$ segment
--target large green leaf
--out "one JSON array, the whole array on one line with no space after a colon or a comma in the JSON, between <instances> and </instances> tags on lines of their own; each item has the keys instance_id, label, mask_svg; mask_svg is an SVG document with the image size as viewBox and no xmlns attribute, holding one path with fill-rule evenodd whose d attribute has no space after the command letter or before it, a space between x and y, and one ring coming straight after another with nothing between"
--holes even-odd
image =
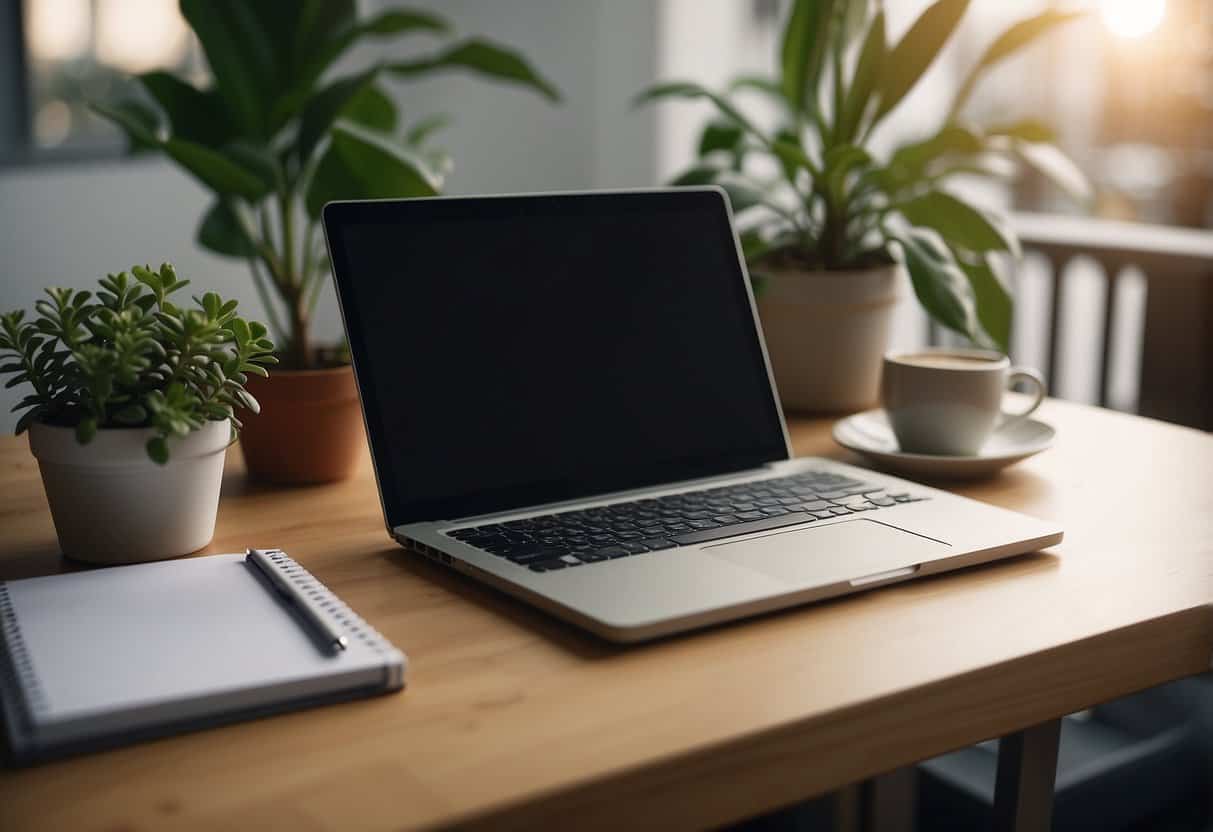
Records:
<instances>
[{"instance_id":1,"label":"large green leaf","mask_svg":"<svg viewBox=\"0 0 1213 832\"><path fill-rule=\"evenodd\" d=\"M174 160L208 187L220 195L235 195L251 200L260 199L268 190L263 171L247 166L220 152L190 141L174 137L162 139L153 127L139 117L136 110L119 105L92 104L92 108L124 129L134 142L159 149Z\"/></svg>"},{"instance_id":2,"label":"large green leaf","mask_svg":"<svg viewBox=\"0 0 1213 832\"><path fill-rule=\"evenodd\" d=\"M259 179L262 186L261 195L279 189L283 182L283 175L277 159L269 149L251 141L239 139L218 148L220 153L230 161Z\"/></svg>"},{"instance_id":3,"label":"large green leaf","mask_svg":"<svg viewBox=\"0 0 1213 832\"><path fill-rule=\"evenodd\" d=\"M270 130L269 115L281 86L280 67L275 38L266 28L263 20L250 3L239 0L180 0L181 11L200 41L219 92L227 104L227 109L244 135L263 139L268 138Z\"/></svg>"},{"instance_id":4,"label":"large green leaf","mask_svg":"<svg viewBox=\"0 0 1213 832\"><path fill-rule=\"evenodd\" d=\"M274 2L257 4L271 11L294 13L294 26L291 32L290 62L293 77L303 67L312 62L336 33L344 32L357 25L358 3L354 0L299 0L299 2ZM304 86L310 86L312 80L308 80Z\"/></svg>"},{"instance_id":5,"label":"large green leaf","mask_svg":"<svg viewBox=\"0 0 1213 832\"><path fill-rule=\"evenodd\" d=\"M114 123L127 135L132 150L159 148L160 139L158 135L161 128L160 117L150 106L134 99L126 99L112 103L90 103L90 109Z\"/></svg>"},{"instance_id":6,"label":"large green leaf","mask_svg":"<svg viewBox=\"0 0 1213 832\"><path fill-rule=\"evenodd\" d=\"M1020 248L1017 239L1001 222L947 192L932 190L902 204L899 211L911 223L916 226L932 228L949 244L973 252L1008 251L1017 256Z\"/></svg>"},{"instance_id":7,"label":"large green leaf","mask_svg":"<svg viewBox=\"0 0 1213 832\"><path fill-rule=\"evenodd\" d=\"M203 247L218 254L231 257L247 258L255 256L256 249L242 230L230 204L223 200L216 200L208 210L199 226L195 240Z\"/></svg>"},{"instance_id":8,"label":"large green leaf","mask_svg":"<svg viewBox=\"0 0 1213 832\"><path fill-rule=\"evenodd\" d=\"M955 30L968 6L970 0L936 0L915 22L904 36L889 52L885 59L879 88L880 104L873 123L879 122L885 115L895 108L920 79L941 51Z\"/></svg>"},{"instance_id":9,"label":"large green leaf","mask_svg":"<svg viewBox=\"0 0 1213 832\"><path fill-rule=\"evenodd\" d=\"M224 108L222 99L215 90L200 90L180 78L163 71L156 71L137 76L140 83L164 111L175 136L211 147L217 147L233 138L230 121Z\"/></svg>"},{"instance_id":10,"label":"large green leaf","mask_svg":"<svg viewBox=\"0 0 1213 832\"><path fill-rule=\"evenodd\" d=\"M741 143L744 133L743 129L735 122L731 120L714 120L708 122L701 134L698 149L698 155L703 156L716 151L736 152Z\"/></svg>"},{"instance_id":11,"label":"large green leaf","mask_svg":"<svg viewBox=\"0 0 1213 832\"><path fill-rule=\"evenodd\" d=\"M866 35L844 103L835 133L835 140L849 142L853 140L872 99L873 91L880 76L886 52L885 18L883 8L875 17Z\"/></svg>"},{"instance_id":12,"label":"large green leaf","mask_svg":"<svg viewBox=\"0 0 1213 832\"><path fill-rule=\"evenodd\" d=\"M454 69L468 70L493 79L520 84L531 88L552 101L560 101L560 94L556 87L542 76L516 51L480 38L472 38L456 44L434 56L418 60L389 64L389 71L401 77L411 77L435 71Z\"/></svg>"},{"instance_id":13,"label":"large green leaf","mask_svg":"<svg viewBox=\"0 0 1213 832\"><path fill-rule=\"evenodd\" d=\"M809 105L810 98L815 95L818 81L827 51L829 22L836 0L794 0L791 12L784 29L781 50L781 88L791 110L799 114L816 108Z\"/></svg>"},{"instance_id":14,"label":"large green leaf","mask_svg":"<svg viewBox=\"0 0 1213 832\"><path fill-rule=\"evenodd\" d=\"M259 200L269 189L261 174L244 166L218 151L181 139L171 138L159 144L164 152L218 195L236 195L251 201Z\"/></svg>"},{"instance_id":15,"label":"large green leaf","mask_svg":"<svg viewBox=\"0 0 1213 832\"><path fill-rule=\"evenodd\" d=\"M391 133L396 131L399 121L399 117L394 99L376 83L360 90L350 101L342 112L342 118L380 132ZM412 143L406 139L406 144Z\"/></svg>"},{"instance_id":16,"label":"large green leaf","mask_svg":"<svg viewBox=\"0 0 1213 832\"><path fill-rule=\"evenodd\" d=\"M985 149L981 137L968 128L958 124L945 124L939 131L926 139L910 143L899 148L892 154L884 175L885 189L892 191L917 184L925 174L928 165L941 158L951 155L971 156Z\"/></svg>"},{"instance_id":17,"label":"large green leaf","mask_svg":"<svg viewBox=\"0 0 1213 832\"><path fill-rule=\"evenodd\" d=\"M296 142L296 152L300 161L306 161L324 136L354 98L363 90L371 85L379 71L379 67L375 66L353 76L338 79L317 93L308 101L301 114Z\"/></svg>"},{"instance_id":18,"label":"large green leaf","mask_svg":"<svg viewBox=\"0 0 1213 832\"><path fill-rule=\"evenodd\" d=\"M404 198L436 195L441 185L440 178L431 170L423 157L384 135L345 121L339 121L332 130L332 143L321 159L314 173L305 198L305 204L310 217L318 218L325 203L340 199Z\"/></svg>"},{"instance_id":19,"label":"large green leaf","mask_svg":"<svg viewBox=\"0 0 1213 832\"><path fill-rule=\"evenodd\" d=\"M967 277L974 294L977 317L982 329L996 346L1005 353L1009 350L1013 311L1013 301L1009 292L997 275L986 257L971 259L957 258L957 263Z\"/></svg>"},{"instance_id":20,"label":"large green leaf","mask_svg":"<svg viewBox=\"0 0 1213 832\"><path fill-rule=\"evenodd\" d=\"M1028 45L1055 27L1084 16L1086 12L1065 12L1049 9L1039 14L1016 23L1001 34L989 47L966 77L954 99L951 110L953 114L958 113L964 105L981 76L991 67Z\"/></svg>"},{"instance_id":21,"label":"large green leaf","mask_svg":"<svg viewBox=\"0 0 1213 832\"><path fill-rule=\"evenodd\" d=\"M427 12L399 9L389 9L361 23L351 20L322 34L317 43L314 39L311 52L298 55L296 87L308 87L327 70L338 57L359 40L367 36L392 37L413 32L440 34L449 32L449 24L441 18Z\"/></svg>"},{"instance_id":22,"label":"large green leaf","mask_svg":"<svg viewBox=\"0 0 1213 832\"><path fill-rule=\"evenodd\" d=\"M778 162L785 177L794 187L797 183L798 172L802 170L808 171L814 177L819 173L806 153L801 142L800 136L796 130L789 128L783 128L776 133L774 138L770 145L771 152Z\"/></svg>"},{"instance_id":23,"label":"large green leaf","mask_svg":"<svg viewBox=\"0 0 1213 832\"><path fill-rule=\"evenodd\" d=\"M974 294L967 277L955 262L946 248L928 234L913 230L895 238L903 250L906 268L916 295L927 314L942 325L975 340L978 334Z\"/></svg>"}]
</instances>

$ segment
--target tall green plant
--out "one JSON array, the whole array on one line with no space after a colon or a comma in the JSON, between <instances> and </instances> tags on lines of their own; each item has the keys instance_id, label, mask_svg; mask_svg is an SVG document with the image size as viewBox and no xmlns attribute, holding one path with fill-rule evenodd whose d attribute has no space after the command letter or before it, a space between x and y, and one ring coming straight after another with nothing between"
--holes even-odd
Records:
<instances>
[{"instance_id":1,"label":"tall green plant","mask_svg":"<svg viewBox=\"0 0 1213 832\"><path fill-rule=\"evenodd\" d=\"M450 39L451 25L432 13L395 8L359 20L355 0L180 0L180 9L199 40L209 65L213 83L203 89L167 72L149 72L136 78L155 105L136 99L94 104L95 110L125 130L133 150L154 150L166 155L210 190L214 198L197 231L198 243L217 254L246 260L287 366L306 369L326 362L311 340L310 321L328 273L323 244L316 232L322 205L334 199L431 196L438 193L451 165L449 157L428 142L445 123L443 116L418 117L405 124L385 84L451 70L464 71L529 88L556 102L560 93L515 51L481 38ZM333 78L334 65L352 46L365 39L392 41L408 37L438 38L440 45L413 57L382 61Z\"/></svg>"},{"instance_id":2,"label":"tall green plant","mask_svg":"<svg viewBox=\"0 0 1213 832\"><path fill-rule=\"evenodd\" d=\"M660 83L639 94L637 103L669 98L701 98L712 102L719 114L702 131L696 164L673 181L677 185L721 184L727 191L741 223L744 253L756 271L773 262L834 271L890 263L900 254L922 306L935 321L977 342L1007 350L1013 302L990 264L990 254L1019 251L1017 240L1002 220L948 191L949 180L962 175L999 179L1014 174L1019 162L1034 167L1081 199L1088 195L1085 177L1053 144L1053 131L1035 119L980 127L963 119L963 107L985 71L1077 15L1050 10L1017 23L998 36L964 77L943 123L929 136L899 146L884 159L871 151L871 136L915 87L953 35L970 0L936 0L895 44L888 41L883 10L866 0L795 0L783 31L777 77L739 77L722 93L691 82ZM779 117L776 128L766 130L745 114L738 101L742 93L758 93L776 104ZM762 175L759 157L774 174Z\"/></svg>"}]
</instances>

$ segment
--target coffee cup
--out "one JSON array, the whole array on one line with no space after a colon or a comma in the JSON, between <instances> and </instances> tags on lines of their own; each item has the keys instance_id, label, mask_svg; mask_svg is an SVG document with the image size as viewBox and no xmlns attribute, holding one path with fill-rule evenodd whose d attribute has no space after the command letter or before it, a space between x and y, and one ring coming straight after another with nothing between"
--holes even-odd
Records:
<instances>
[{"instance_id":1,"label":"coffee cup","mask_svg":"<svg viewBox=\"0 0 1213 832\"><path fill-rule=\"evenodd\" d=\"M977 454L995 429L1025 419L1038 408L1046 394L1045 382L1036 371L1020 367L1013 367L1005 356L996 352L972 349L935 348L889 353L883 358L882 397L889 422L903 452L939 455L968 456ZM1024 411L1012 413L1001 408L1008 385L1022 380L1033 388L1034 399Z\"/></svg>"}]
</instances>

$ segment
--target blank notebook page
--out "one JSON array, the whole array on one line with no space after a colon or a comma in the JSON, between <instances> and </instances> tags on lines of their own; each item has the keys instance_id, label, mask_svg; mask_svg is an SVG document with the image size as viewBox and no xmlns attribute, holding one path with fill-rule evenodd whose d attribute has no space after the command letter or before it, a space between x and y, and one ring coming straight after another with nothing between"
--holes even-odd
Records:
<instances>
[{"instance_id":1,"label":"blank notebook page","mask_svg":"<svg viewBox=\"0 0 1213 832\"><path fill-rule=\"evenodd\" d=\"M34 732L47 741L142 727L149 723L197 718L223 711L267 705L270 699L314 697L354 687L391 687L392 666L399 675L403 656L339 602L333 619L349 639L348 650L326 651L314 633L240 553L99 570L9 582L6 589L28 662L22 683Z\"/></svg>"}]
</instances>

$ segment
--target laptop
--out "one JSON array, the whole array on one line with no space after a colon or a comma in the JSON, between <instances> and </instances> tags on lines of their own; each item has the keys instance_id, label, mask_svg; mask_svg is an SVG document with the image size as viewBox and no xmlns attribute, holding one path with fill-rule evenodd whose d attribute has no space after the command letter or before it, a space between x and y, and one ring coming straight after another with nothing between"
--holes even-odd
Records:
<instances>
[{"instance_id":1,"label":"laptop","mask_svg":"<svg viewBox=\"0 0 1213 832\"><path fill-rule=\"evenodd\" d=\"M711 188L337 202L324 207L323 219L387 528L394 540L427 558L506 592L614 642L633 642L978 564L1056 544L1063 536L1056 525L873 471L821 458L793 458L727 196Z\"/></svg>"}]
</instances>

